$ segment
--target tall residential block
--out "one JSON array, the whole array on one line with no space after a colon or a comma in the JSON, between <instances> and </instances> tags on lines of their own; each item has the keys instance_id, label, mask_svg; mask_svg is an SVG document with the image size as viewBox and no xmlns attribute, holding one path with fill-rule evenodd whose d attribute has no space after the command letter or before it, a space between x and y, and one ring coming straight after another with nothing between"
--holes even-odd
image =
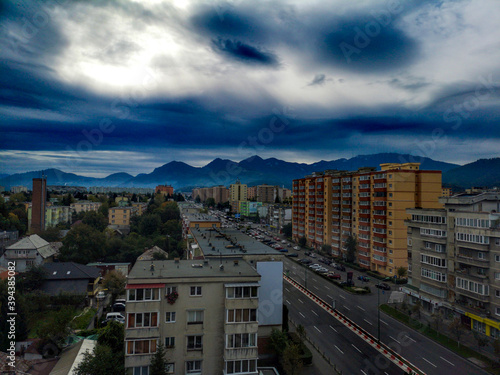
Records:
<instances>
[{"instance_id":1,"label":"tall residential block","mask_svg":"<svg viewBox=\"0 0 500 375\"><path fill-rule=\"evenodd\" d=\"M34 178L33 181L32 211L31 223L30 230L33 232L39 232L45 230L46 217L46 213L47 189L47 183L46 179L42 177L43 178Z\"/></svg>"},{"instance_id":2,"label":"tall residential block","mask_svg":"<svg viewBox=\"0 0 500 375\"><path fill-rule=\"evenodd\" d=\"M470 325L471 329L495 338L500 338L500 195L496 192L485 192L466 193L454 196L439 198L444 205L444 209L407 209L410 219L406 221L408 234L408 285L401 289L411 296L412 303L420 300L422 307L431 313L442 309L446 317L451 314L461 317L461 322Z\"/></svg>"},{"instance_id":3,"label":"tall residential block","mask_svg":"<svg viewBox=\"0 0 500 375\"><path fill-rule=\"evenodd\" d=\"M360 266L388 276L394 276L398 267L407 267L406 230L404 222L408 217L405 209L414 207L431 208L443 207L438 200L441 195L441 171L423 171L419 169L419 163L407 163L403 164L389 163L380 165L380 171L370 168L361 168L357 171L327 171L311 175L293 181L293 209L292 214L293 236L296 240L304 236L309 246L320 249L322 245L331 245L333 256L346 258L346 241L349 236L356 236L357 244L356 259Z\"/></svg>"},{"instance_id":4,"label":"tall residential block","mask_svg":"<svg viewBox=\"0 0 500 375\"><path fill-rule=\"evenodd\" d=\"M247 201L247 185L245 184L241 184L240 180L238 179L235 183L230 185L230 187L229 200L232 207L233 212L238 212L239 208L239 202L242 201Z\"/></svg>"},{"instance_id":5,"label":"tall residential block","mask_svg":"<svg viewBox=\"0 0 500 375\"><path fill-rule=\"evenodd\" d=\"M177 261L137 261L129 275L126 288L127 292L125 334L125 366L127 375L148 374L151 358L160 342L167 347L167 373L176 375L195 374L239 374L258 375L257 364L259 348L259 315L264 314L259 311L260 275L250 264L244 261L230 262L181 260Z\"/></svg>"}]
</instances>

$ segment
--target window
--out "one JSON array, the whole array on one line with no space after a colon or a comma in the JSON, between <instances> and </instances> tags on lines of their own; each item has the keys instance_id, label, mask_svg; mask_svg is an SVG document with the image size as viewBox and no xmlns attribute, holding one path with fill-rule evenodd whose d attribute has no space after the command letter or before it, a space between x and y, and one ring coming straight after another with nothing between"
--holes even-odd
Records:
<instances>
[{"instance_id":1,"label":"window","mask_svg":"<svg viewBox=\"0 0 500 375\"><path fill-rule=\"evenodd\" d=\"M500 280L500 272L495 272L494 274L495 280Z\"/></svg>"},{"instance_id":2,"label":"window","mask_svg":"<svg viewBox=\"0 0 500 375\"><path fill-rule=\"evenodd\" d=\"M440 237L446 237L447 233L446 231L436 229L428 228L420 228L420 234L425 236Z\"/></svg>"},{"instance_id":3,"label":"window","mask_svg":"<svg viewBox=\"0 0 500 375\"><path fill-rule=\"evenodd\" d=\"M158 327L158 312L148 312L146 313L128 313L128 328L137 328Z\"/></svg>"},{"instance_id":4,"label":"window","mask_svg":"<svg viewBox=\"0 0 500 375\"><path fill-rule=\"evenodd\" d=\"M475 293L486 296L489 295L489 287L488 285L484 285L470 280L464 279L457 277L456 280L456 286L458 289L462 289Z\"/></svg>"},{"instance_id":5,"label":"window","mask_svg":"<svg viewBox=\"0 0 500 375\"><path fill-rule=\"evenodd\" d=\"M500 307L496 307L495 312L495 314L500 316Z\"/></svg>"},{"instance_id":6,"label":"window","mask_svg":"<svg viewBox=\"0 0 500 375\"><path fill-rule=\"evenodd\" d=\"M256 347L257 343L257 333L244 333L241 334L226 335L226 348L230 349L234 348Z\"/></svg>"},{"instance_id":7,"label":"window","mask_svg":"<svg viewBox=\"0 0 500 375\"><path fill-rule=\"evenodd\" d=\"M177 292L177 286L170 286L166 287L166 293L167 295L173 293L173 292Z\"/></svg>"},{"instance_id":8,"label":"window","mask_svg":"<svg viewBox=\"0 0 500 375\"><path fill-rule=\"evenodd\" d=\"M500 245L500 238L496 238L495 241L495 245L498 245L496 246Z\"/></svg>"},{"instance_id":9,"label":"window","mask_svg":"<svg viewBox=\"0 0 500 375\"><path fill-rule=\"evenodd\" d=\"M446 266L446 259L442 259L437 257L429 256L430 255L421 254L421 263L426 264L432 265L438 267L445 268Z\"/></svg>"},{"instance_id":10,"label":"window","mask_svg":"<svg viewBox=\"0 0 500 375\"><path fill-rule=\"evenodd\" d=\"M169 374L174 374L175 372L175 363L167 363L165 367L166 373Z\"/></svg>"},{"instance_id":11,"label":"window","mask_svg":"<svg viewBox=\"0 0 500 375\"><path fill-rule=\"evenodd\" d=\"M495 294L496 298L500 298L500 290L495 290Z\"/></svg>"},{"instance_id":12,"label":"window","mask_svg":"<svg viewBox=\"0 0 500 375\"><path fill-rule=\"evenodd\" d=\"M187 336L187 349L190 350L201 350L202 348L202 337L204 336L198 335L196 336Z\"/></svg>"},{"instance_id":13,"label":"window","mask_svg":"<svg viewBox=\"0 0 500 375\"><path fill-rule=\"evenodd\" d=\"M421 276L433 280L440 282L446 282L446 274L429 269L423 268L421 268Z\"/></svg>"},{"instance_id":14,"label":"window","mask_svg":"<svg viewBox=\"0 0 500 375\"><path fill-rule=\"evenodd\" d=\"M133 367L133 375L149 375L149 367L147 366L142 366L138 367Z\"/></svg>"},{"instance_id":15,"label":"window","mask_svg":"<svg viewBox=\"0 0 500 375\"><path fill-rule=\"evenodd\" d=\"M392 264L393 264L393 259L389 259L389 263Z\"/></svg>"},{"instance_id":16,"label":"window","mask_svg":"<svg viewBox=\"0 0 500 375\"><path fill-rule=\"evenodd\" d=\"M226 364L226 369L225 373L228 374L245 374L251 372L256 372L256 361L258 360L252 359L248 360L243 360L227 361Z\"/></svg>"},{"instance_id":17,"label":"window","mask_svg":"<svg viewBox=\"0 0 500 375\"><path fill-rule=\"evenodd\" d=\"M480 332L484 334L486 331L486 324L482 322L480 322L476 320L472 320L473 325L472 329L476 331Z\"/></svg>"},{"instance_id":18,"label":"window","mask_svg":"<svg viewBox=\"0 0 500 375\"><path fill-rule=\"evenodd\" d=\"M495 262L500 262L500 255L495 255Z\"/></svg>"},{"instance_id":19,"label":"window","mask_svg":"<svg viewBox=\"0 0 500 375\"><path fill-rule=\"evenodd\" d=\"M226 296L228 299L249 298L257 298L258 296L258 287L256 286L251 286L245 287L247 286L243 286L241 287L228 287L226 290Z\"/></svg>"},{"instance_id":20,"label":"window","mask_svg":"<svg viewBox=\"0 0 500 375\"><path fill-rule=\"evenodd\" d=\"M257 310L255 309L229 309L231 310L227 310L227 323L248 322L256 322L257 320Z\"/></svg>"},{"instance_id":21,"label":"window","mask_svg":"<svg viewBox=\"0 0 500 375\"><path fill-rule=\"evenodd\" d=\"M175 337L166 337L165 340L165 347L167 348L171 348L175 347Z\"/></svg>"},{"instance_id":22,"label":"window","mask_svg":"<svg viewBox=\"0 0 500 375\"><path fill-rule=\"evenodd\" d=\"M456 232L456 238L457 240L466 242L482 244L489 244L489 237L481 235L478 235L466 233L462 233Z\"/></svg>"},{"instance_id":23,"label":"window","mask_svg":"<svg viewBox=\"0 0 500 375\"><path fill-rule=\"evenodd\" d=\"M139 289L132 289L128 290L128 296L127 300L130 301L158 301L160 300L160 296L159 289L157 288L141 288Z\"/></svg>"},{"instance_id":24,"label":"window","mask_svg":"<svg viewBox=\"0 0 500 375\"><path fill-rule=\"evenodd\" d=\"M189 374L201 374L201 370L202 362L201 360L195 360L193 361L187 361L186 364L186 373Z\"/></svg>"},{"instance_id":25,"label":"window","mask_svg":"<svg viewBox=\"0 0 500 375\"><path fill-rule=\"evenodd\" d=\"M188 310L187 315L187 323L190 324L201 324L203 323L204 315L204 311L202 310Z\"/></svg>"},{"instance_id":26,"label":"window","mask_svg":"<svg viewBox=\"0 0 500 375\"><path fill-rule=\"evenodd\" d=\"M166 312L166 317L165 322L168 323L174 323L176 319L176 312Z\"/></svg>"},{"instance_id":27,"label":"window","mask_svg":"<svg viewBox=\"0 0 500 375\"><path fill-rule=\"evenodd\" d=\"M190 289L190 296L201 296L202 294L202 287L200 286L191 286Z\"/></svg>"},{"instance_id":28,"label":"window","mask_svg":"<svg viewBox=\"0 0 500 375\"><path fill-rule=\"evenodd\" d=\"M157 341L153 339L154 340L134 340L126 341L127 355L135 355L148 354L152 354L156 352L156 347Z\"/></svg>"}]
</instances>

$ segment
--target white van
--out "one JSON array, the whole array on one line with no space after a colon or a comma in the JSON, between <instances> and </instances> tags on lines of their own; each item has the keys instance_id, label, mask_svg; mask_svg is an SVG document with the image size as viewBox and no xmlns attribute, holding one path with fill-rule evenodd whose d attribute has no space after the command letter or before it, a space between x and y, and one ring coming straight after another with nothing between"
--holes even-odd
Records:
<instances>
[{"instance_id":1,"label":"white van","mask_svg":"<svg viewBox=\"0 0 500 375\"><path fill-rule=\"evenodd\" d=\"M107 320L112 319L121 323L123 323L125 322L125 318L121 313L117 312L109 312L111 313L107 313L106 318Z\"/></svg>"}]
</instances>

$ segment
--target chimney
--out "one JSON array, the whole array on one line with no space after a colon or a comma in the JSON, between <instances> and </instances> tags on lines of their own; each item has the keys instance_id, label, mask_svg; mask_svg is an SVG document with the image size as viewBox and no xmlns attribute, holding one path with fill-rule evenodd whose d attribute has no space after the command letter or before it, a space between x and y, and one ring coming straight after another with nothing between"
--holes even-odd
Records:
<instances>
[{"instance_id":1,"label":"chimney","mask_svg":"<svg viewBox=\"0 0 500 375\"><path fill-rule=\"evenodd\" d=\"M180 259L181 258L174 258L174 262L177 263L179 263Z\"/></svg>"},{"instance_id":2,"label":"chimney","mask_svg":"<svg viewBox=\"0 0 500 375\"><path fill-rule=\"evenodd\" d=\"M239 262L238 260L234 260L234 266L238 266Z\"/></svg>"}]
</instances>

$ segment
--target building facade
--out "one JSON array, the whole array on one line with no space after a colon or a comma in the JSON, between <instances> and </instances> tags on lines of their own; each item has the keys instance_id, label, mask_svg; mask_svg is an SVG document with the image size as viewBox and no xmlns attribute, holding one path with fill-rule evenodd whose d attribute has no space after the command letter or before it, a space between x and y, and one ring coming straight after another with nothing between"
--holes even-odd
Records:
<instances>
[{"instance_id":1,"label":"building facade","mask_svg":"<svg viewBox=\"0 0 500 375\"><path fill-rule=\"evenodd\" d=\"M409 285L403 289L414 302L419 299L423 307L431 312L441 309L461 316L463 322L475 330L496 338L500 338L500 200L497 192L482 192L484 193L464 194L439 199L444 205L444 209L407 209L411 217L407 222L408 240Z\"/></svg>"},{"instance_id":2,"label":"building facade","mask_svg":"<svg viewBox=\"0 0 500 375\"><path fill-rule=\"evenodd\" d=\"M205 202L209 198L213 198L216 204L228 202L229 200L229 190L225 186L219 185L221 186L217 186L206 188L196 188L192 190L192 195L193 199L200 197L200 202Z\"/></svg>"},{"instance_id":3,"label":"building facade","mask_svg":"<svg viewBox=\"0 0 500 375\"><path fill-rule=\"evenodd\" d=\"M345 258L347 254L346 241L351 235L357 239L356 260L360 266L380 273L387 276L395 276L397 267L407 267L406 227L403 222L409 217L405 209L414 207L433 208L443 207L438 200L441 195L441 171L423 171L419 169L419 163L411 163L401 164L389 163L380 165L381 170L377 171L373 168L361 168L357 171L327 171L315 174L293 181L293 199L292 214L293 236L295 240L305 237L309 246L320 249L322 245L331 245L333 256Z\"/></svg>"},{"instance_id":4,"label":"building facade","mask_svg":"<svg viewBox=\"0 0 500 375\"><path fill-rule=\"evenodd\" d=\"M173 196L174 192L174 188L172 186L168 185L157 185L155 189L155 194L161 194L165 196L169 195L172 196Z\"/></svg>"},{"instance_id":5,"label":"building facade","mask_svg":"<svg viewBox=\"0 0 500 375\"><path fill-rule=\"evenodd\" d=\"M7 247L4 254L0 258L0 265L3 267L7 267L10 262L16 262L16 272L27 272L32 266L37 266L43 263L52 262L57 252L57 248L40 237L35 234L30 236L26 237Z\"/></svg>"},{"instance_id":6,"label":"building facade","mask_svg":"<svg viewBox=\"0 0 500 375\"><path fill-rule=\"evenodd\" d=\"M240 180L238 179L235 184L231 184L230 187L229 197L233 212L239 212L239 202L242 201L246 201L248 200L247 195L247 185L245 184L241 184Z\"/></svg>"},{"instance_id":7,"label":"building facade","mask_svg":"<svg viewBox=\"0 0 500 375\"><path fill-rule=\"evenodd\" d=\"M257 375L258 341L259 273L246 262L237 262L221 265L218 262L183 260L179 261L138 261L130 272L126 288L127 292L125 334L125 366L128 375L148 374L148 366L159 342L163 343L167 348L168 358L167 373L176 375L195 374L235 374L240 373Z\"/></svg>"},{"instance_id":8,"label":"building facade","mask_svg":"<svg viewBox=\"0 0 500 375\"><path fill-rule=\"evenodd\" d=\"M98 211L102 204L101 202L83 201L79 201L81 202L72 203L70 206L73 212L77 213L77 214L81 212Z\"/></svg>"},{"instance_id":9,"label":"building facade","mask_svg":"<svg viewBox=\"0 0 500 375\"><path fill-rule=\"evenodd\" d=\"M109 209L108 216L108 224L113 225L130 226L130 220L132 216L137 214L137 208L132 206L126 207L113 207Z\"/></svg>"}]
</instances>

